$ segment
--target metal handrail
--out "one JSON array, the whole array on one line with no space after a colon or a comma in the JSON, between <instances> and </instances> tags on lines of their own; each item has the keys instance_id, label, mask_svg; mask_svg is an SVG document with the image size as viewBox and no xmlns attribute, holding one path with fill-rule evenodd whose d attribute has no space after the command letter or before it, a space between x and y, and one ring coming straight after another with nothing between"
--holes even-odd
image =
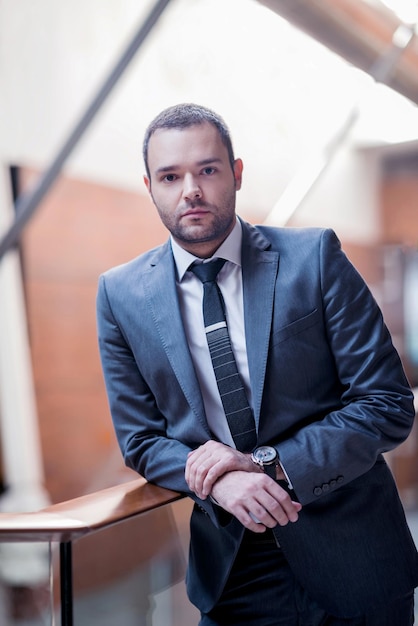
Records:
<instances>
[{"instance_id":1,"label":"metal handrail","mask_svg":"<svg viewBox=\"0 0 418 626\"><path fill-rule=\"evenodd\" d=\"M48 507L37 512L9 513L0 513L0 542L50 542L60 542L61 626L73 626L72 542L79 538L110 527L123 521L156 509L184 498L182 494L150 484L143 478L134 480Z\"/></svg>"}]
</instances>

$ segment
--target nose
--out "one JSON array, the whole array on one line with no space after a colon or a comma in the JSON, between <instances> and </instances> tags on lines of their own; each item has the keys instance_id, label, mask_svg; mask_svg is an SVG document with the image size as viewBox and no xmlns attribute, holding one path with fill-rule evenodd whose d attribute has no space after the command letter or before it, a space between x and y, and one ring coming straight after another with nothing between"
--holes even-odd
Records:
<instances>
[{"instance_id":1,"label":"nose","mask_svg":"<svg viewBox=\"0 0 418 626\"><path fill-rule=\"evenodd\" d=\"M194 200L202 198L202 193L197 181L196 177L191 174L187 174L184 178L183 193L183 197L188 200Z\"/></svg>"}]
</instances>

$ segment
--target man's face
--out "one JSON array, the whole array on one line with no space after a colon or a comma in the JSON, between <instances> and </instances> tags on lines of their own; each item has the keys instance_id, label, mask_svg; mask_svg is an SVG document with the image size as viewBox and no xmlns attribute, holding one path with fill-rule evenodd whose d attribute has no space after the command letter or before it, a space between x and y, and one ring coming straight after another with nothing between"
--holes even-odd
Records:
<instances>
[{"instance_id":1,"label":"man's face","mask_svg":"<svg viewBox=\"0 0 418 626\"><path fill-rule=\"evenodd\" d=\"M180 129L159 129L150 138L148 150L148 160L150 179L143 177L146 185L163 223L181 246L196 256L210 257L233 229L235 222L235 193L241 187L242 161L237 159L232 170L226 149L215 126L207 122Z\"/></svg>"}]
</instances>

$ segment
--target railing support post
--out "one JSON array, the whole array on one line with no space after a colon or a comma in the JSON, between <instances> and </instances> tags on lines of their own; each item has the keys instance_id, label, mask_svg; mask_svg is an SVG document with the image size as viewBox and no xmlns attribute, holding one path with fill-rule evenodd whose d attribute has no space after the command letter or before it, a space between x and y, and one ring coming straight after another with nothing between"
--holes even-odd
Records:
<instances>
[{"instance_id":1,"label":"railing support post","mask_svg":"<svg viewBox=\"0 0 418 626\"><path fill-rule=\"evenodd\" d=\"M66 542L64 543L60 543L60 582L61 604L61 626L73 626L73 596L72 573L72 542Z\"/></svg>"}]
</instances>

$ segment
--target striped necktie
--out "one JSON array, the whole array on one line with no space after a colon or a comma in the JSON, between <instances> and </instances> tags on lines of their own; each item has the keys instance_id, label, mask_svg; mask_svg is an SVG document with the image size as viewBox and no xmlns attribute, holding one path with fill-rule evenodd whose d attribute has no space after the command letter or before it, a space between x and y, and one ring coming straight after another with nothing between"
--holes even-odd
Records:
<instances>
[{"instance_id":1,"label":"striped necktie","mask_svg":"<svg viewBox=\"0 0 418 626\"><path fill-rule=\"evenodd\" d=\"M246 452L250 451L256 446L257 438L254 418L252 410L249 405L242 380L238 371L230 340L226 322L224 301L216 280L217 275L225 263L225 259L216 259L207 263L192 264L189 269L202 281L204 290L203 299L203 313L207 342L223 407L232 436L237 449Z\"/></svg>"}]
</instances>

